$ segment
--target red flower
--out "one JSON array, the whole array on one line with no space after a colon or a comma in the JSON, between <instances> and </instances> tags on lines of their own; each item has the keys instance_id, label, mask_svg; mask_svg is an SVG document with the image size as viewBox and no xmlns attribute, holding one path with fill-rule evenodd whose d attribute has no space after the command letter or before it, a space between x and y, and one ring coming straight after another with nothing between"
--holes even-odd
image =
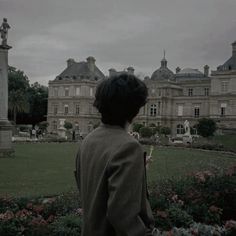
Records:
<instances>
[{"instance_id":1,"label":"red flower","mask_svg":"<svg viewBox=\"0 0 236 236\"><path fill-rule=\"evenodd\" d=\"M36 205L34 206L33 207L33 211L38 214L42 213L44 209L43 205Z\"/></svg>"}]
</instances>

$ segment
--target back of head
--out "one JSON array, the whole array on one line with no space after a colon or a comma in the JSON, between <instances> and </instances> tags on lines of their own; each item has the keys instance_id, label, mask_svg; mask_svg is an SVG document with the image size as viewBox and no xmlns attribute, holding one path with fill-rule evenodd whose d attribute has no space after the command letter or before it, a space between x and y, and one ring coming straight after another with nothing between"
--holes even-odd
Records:
<instances>
[{"instance_id":1,"label":"back of head","mask_svg":"<svg viewBox=\"0 0 236 236\"><path fill-rule=\"evenodd\" d=\"M106 124L113 125L118 125L124 127L127 121L129 124L138 113L140 108L145 105L148 93L146 85L140 80L136 77L127 73L123 73L111 77L103 81L98 85L95 96L95 100L94 105L102 115L102 122Z\"/></svg>"}]
</instances>

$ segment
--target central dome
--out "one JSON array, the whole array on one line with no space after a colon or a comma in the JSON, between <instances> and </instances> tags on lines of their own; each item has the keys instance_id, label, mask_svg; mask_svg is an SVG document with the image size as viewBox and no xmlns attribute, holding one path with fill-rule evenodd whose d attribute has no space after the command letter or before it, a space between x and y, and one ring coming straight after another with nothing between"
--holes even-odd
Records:
<instances>
[{"instance_id":1,"label":"central dome","mask_svg":"<svg viewBox=\"0 0 236 236\"><path fill-rule=\"evenodd\" d=\"M161 62L161 67L155 71L153 73L151 77L152 80L173 80L174 78L174 73L169 69L168 69L167 65L167 61L164 56Z\"/></svg>"}]
</instances>

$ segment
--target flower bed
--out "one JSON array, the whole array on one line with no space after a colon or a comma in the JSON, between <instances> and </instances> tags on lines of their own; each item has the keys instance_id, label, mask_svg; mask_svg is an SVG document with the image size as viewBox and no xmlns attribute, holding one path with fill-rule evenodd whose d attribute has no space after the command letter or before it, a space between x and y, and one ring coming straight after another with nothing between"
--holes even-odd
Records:
<instances>
[{"instance_id":1,"label":"flower bed","mask_svg":"<svg viewBox=\"0 0 236 236\"><path fill-rule=\"evenodd\" d=\"M150 200L157 228L160 230L159 235L224 235L236 235L236 165L223 173L219 170L214 172L206 171L194 173L179 180L167 180L158 185L154 184L150 184ZM72 236L81 234L82 216L78 194L73 192L54 197L30 199L26 198L15 199L11 198L0 198L0 235L7 236L25 235L28 236L32 235L37 236L55 235Z\"/></svg>"}]
</instances>

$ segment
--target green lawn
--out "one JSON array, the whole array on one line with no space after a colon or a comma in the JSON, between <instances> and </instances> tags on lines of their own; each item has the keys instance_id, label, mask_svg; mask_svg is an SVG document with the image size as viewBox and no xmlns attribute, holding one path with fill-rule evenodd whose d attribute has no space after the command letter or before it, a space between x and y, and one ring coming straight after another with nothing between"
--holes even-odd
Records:
<instances>
[{"instance_id":1,"label":"green lawn","mask_svg":"<svg viewBox=\"0 0 236 236\"><path fill-rule=\"evenodd\" d=\"M15 158L0 159L0 195L27 196L50 195L65 192L76 188L73 172L75 164L75 156L78 146L74 143L63 143L61 144L49 143L43 144L19 144L15 145ZM193 171L220 168L219 170L228 166L236 165L236 156L222 154L214 152L186 149L172 148L158 148L153 151L153 160L148 171L148 181L158 181L163 178L179 177Z\"/></svg>"},{"instance_id":2,"label":"green lawn","mask_svg":"<svg viewBox=\"0 0 236 236\"><path fill-rule=\"evenodd\" d=\"M155 149L153 152L153 161L150 166L148 171L148 175L149 181L154 182L162 179L171 178L176 178L198 171L210 170L214 170L221 171L229 166L236 165L236 155L231 155L213 151L205 151L196 149L178 148L162 147L164 148Z\"/></svg>"},{"instance_id":3,"label":"green lawn","mask_svg":"<svg viewBox=\"0 0 236 236\"><path fill-rule=\"evenodd\" d=\"M215 142L219 144L223 144L224 147L230 150L236 151L236 135L217 135L219 136L215 136L211 139Z\"/></svg>"}]
</instances>

